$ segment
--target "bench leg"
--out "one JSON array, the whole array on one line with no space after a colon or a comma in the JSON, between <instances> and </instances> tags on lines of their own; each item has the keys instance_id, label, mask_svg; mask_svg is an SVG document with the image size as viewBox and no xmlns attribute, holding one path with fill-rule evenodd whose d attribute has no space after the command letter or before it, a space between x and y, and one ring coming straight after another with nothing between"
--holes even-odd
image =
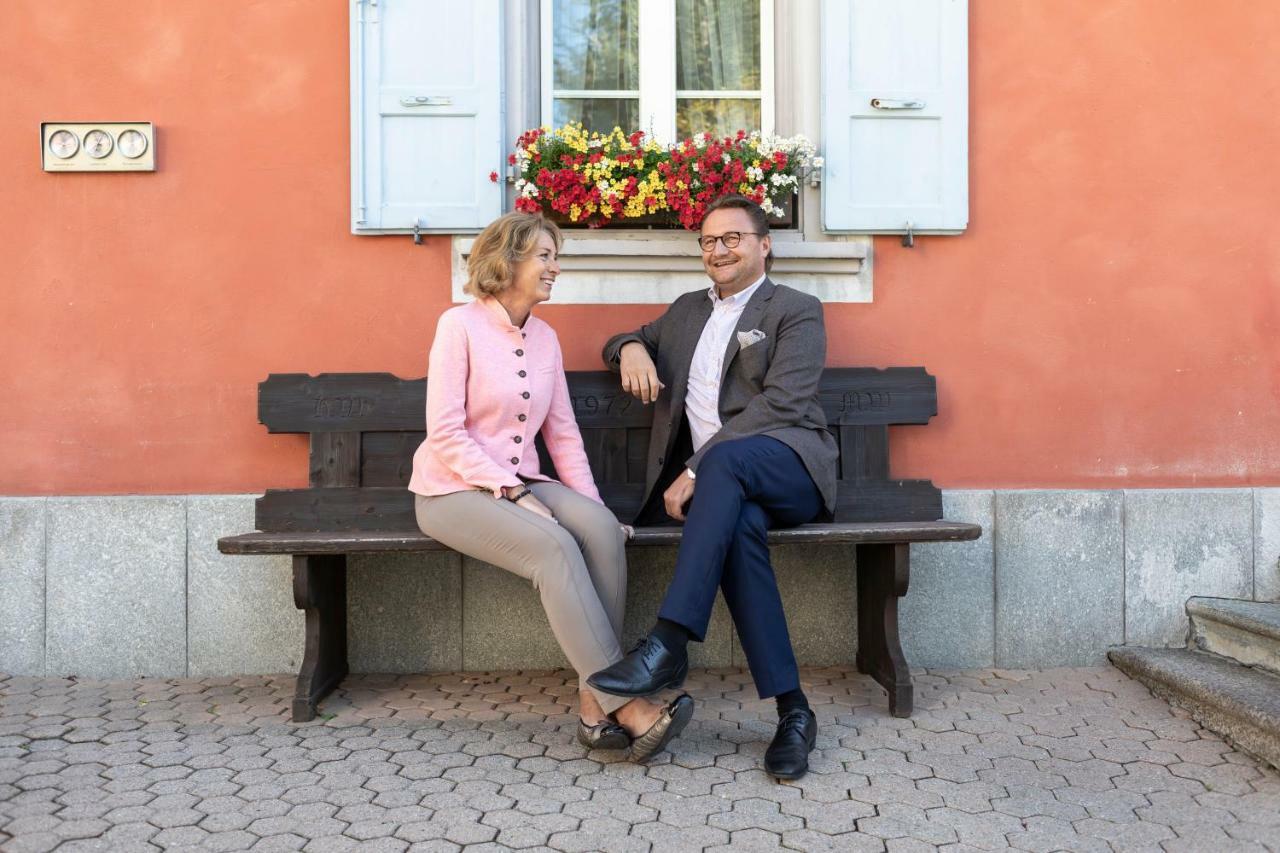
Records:
<instances>
[{"instance_id":1,"label":"bench leg","mask_svg":"<svg viewBox=\"0 0 1280 853\"><path fill-rule=\"evenodd\" d=\"M900 646L897 617L898 598L906 594L909 582L909 544L869 544L857 546L858 643L856 664L859 671L870 675L887 690L890 714L896 717L909 717L913 709L913 687L908 666Z\"/></svg>"},{"instance_id":2,"label":"bench leg","mask_svg":"<svg viewBox=\"0 0 1280 853\"><path fill-rule=\"evenodd\" d=\"M305 611L305 648L303 662L297 679L292 714L293 722L306 722L315 719L317 704L337 686L349 671L347 652L346 555L294 555L293 560L294 599L296 607Z\"/></svg>"}]
</instances>

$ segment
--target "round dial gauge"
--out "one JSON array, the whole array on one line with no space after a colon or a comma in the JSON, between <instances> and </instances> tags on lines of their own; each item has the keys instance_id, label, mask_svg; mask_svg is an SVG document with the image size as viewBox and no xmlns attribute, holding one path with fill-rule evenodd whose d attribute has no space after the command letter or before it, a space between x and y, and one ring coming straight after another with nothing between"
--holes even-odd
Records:
<instances>
[{"instance_id":1,"label":"round dial gauge","mask_svg":"<svg viewBox=\"0 0 1280 853\"><path fill-rule=\"evenodd\" d=\"M75 134L67 130L58 130L49 139L49 150L56 156L62 159L71 158L79 149L79 141Z\"/></svg>"},{"instance_id":2,"label":"round dial gauge","mask_svg":"<svg viewBox=\"0 0 1280 853\"><path fill-rule=\"evenodd\" d=\"M98 159L104 158L111 152L114 145L112 137L105 131L98 129L90 130L85 136L84 141L85 152L91 157Z\"/></svg>"},{"instance_id":3,"label":"round dial gauge","mask_svg":"<svg viewBox=\"0 0 1280 853\"><path fill-rule=\"evenodd\" d=\"M123 156L132 159L139 157L146 152L148 143L143 133L133 129L128 129L121 133L117 141L118 149Z\"/></svg>"}]
</instances>

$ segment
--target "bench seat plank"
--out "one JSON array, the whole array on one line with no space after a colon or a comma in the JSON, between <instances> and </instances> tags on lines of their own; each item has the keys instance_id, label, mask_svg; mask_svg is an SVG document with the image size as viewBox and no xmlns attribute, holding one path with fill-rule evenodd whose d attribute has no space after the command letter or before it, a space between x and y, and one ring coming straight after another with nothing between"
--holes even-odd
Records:
<instances>
[{"instance_id":1,"label":"bench seat plank","mask_svg":"<svg viewBox=\"0 0 1280 853\"><path fill-rule=\"evenodd\" d=\"M219 551L226 554L325 554L393 551L449 551L447 547L417 531L334 531L312 532L293 531L280 533L252 533L226 537L218 540ZM807 543L840 544L899 543L974 540L982 534L979 525L942 521L808 524L793 528L769 531L769 544L802 544ZM681 539L682 527L639 527L631 546L676 546Z\"/></svg>"}]
</instances>

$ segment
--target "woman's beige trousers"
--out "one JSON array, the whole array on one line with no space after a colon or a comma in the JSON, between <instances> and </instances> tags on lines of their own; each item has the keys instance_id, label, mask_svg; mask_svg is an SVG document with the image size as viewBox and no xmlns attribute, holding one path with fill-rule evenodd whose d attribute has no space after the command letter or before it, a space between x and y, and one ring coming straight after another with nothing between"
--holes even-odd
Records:
<instances>
[{"instance_id":1,"label":"woman's beige trousers","mask_svg":"<svg viewBox=\"0 0 1280 853\"><path fill-rule=\"evenodd\" d=\"M625 536L611 510L556 482L529 482L534 495L552 512L558 524L504 499L495 499L490 491L475 490L428 497L416 496L416 516L419 527L426 534L457 551L529 579L539 594L554 636L579 677L582 690L588 676L620 660L626 588ZM630 700L593 691L603 709L610 714Z\"/></svg>"}]
</instances>

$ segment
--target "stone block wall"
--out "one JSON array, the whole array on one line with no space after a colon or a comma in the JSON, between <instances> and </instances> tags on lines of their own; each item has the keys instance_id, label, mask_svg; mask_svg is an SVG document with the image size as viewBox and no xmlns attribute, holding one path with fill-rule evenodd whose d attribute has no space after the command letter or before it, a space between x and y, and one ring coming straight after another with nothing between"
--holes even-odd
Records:
<instances>
[{"instance_id":1,"label":"stone block wall","mask_svg":"<svg viewBox=\"0 0 1280 853\"><path fill-rule=\"evenodd\" d=\"M1111 644L1181 645L1185 631L1184 601L1193 594L1272 600L1280 597L1280 488L1174 490L968 490L944 492L946 518L982 524L985 535L975 542L913 546L911 589L899 613L904 649L913 666L937 668L1038 668L1102 663ZM217 553L216 538L252 529L254 495L196 496L0 498L0 671L26 675L78 675L97 678L208 676L296 671L302 652L302 617L293 606L289 557L230 557ZM527 583L489 565L448 553L360 556L349 568L350 657L356 672L404 672L539 668L564 665L534 590ZM774 557L797 655L804 664L851 662L856 647L853 549L793 545L776 548ZM630 553L627 642L649 626L673 569L673 549L636 549ZM695 666L745 665L723 602L719 603L706 644L696 646Z\"/></svg>"}]
</instances>

